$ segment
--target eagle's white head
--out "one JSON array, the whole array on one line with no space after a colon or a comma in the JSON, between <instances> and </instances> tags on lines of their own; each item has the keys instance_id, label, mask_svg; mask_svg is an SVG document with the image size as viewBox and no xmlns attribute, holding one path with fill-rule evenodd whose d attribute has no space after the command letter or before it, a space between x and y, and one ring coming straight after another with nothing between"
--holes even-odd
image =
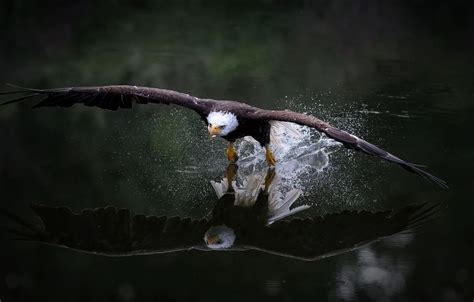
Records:
<instances>
[{"instance_id":1,"label":"eagle's white head","mask_svg":"<svg viewBox=\"0 0 474 302\"><path fill-rule=\"evenodd\" d=\"M212 226L207 230L205 234L204 239L206 246L212 249L224 249L232 247L236 238L235 232L232 229L225 225L218 225L216 226Z\"/></svg>"},{"instance_id":2,"label":"eagle's white head","mask_svg":"<svg viewBox=\"0 0 474 302\"><path fill-rule=\"evenodd\" d=\"M218 111L213 111L207 116L208 128L209 133L212 137L221 136L225 136L236 129L239 125L236 115L230 112Z\"/></svg>"}]
</instances>

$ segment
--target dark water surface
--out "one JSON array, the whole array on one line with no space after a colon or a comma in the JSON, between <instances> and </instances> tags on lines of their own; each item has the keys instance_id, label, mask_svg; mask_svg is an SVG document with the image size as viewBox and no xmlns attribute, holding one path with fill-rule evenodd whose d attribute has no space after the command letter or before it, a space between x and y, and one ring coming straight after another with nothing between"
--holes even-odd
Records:
<instances>
[{"instance_id":1,"label":"dark water surface","mask_svg":"<svg viewBox=\"0 0 474 302\"><path fill-rule=\"evenodd\" d=\"M380 211L403 208L415 203L443 204L440 218L412 233L387 238L359 249L310 262L258 251L209 252L193 251L126 257L107 257L31 242L13 241L3 234L0 240L0 301L240 301L244 300L417 301L471 301L474 297L474 207L473 196L474 146L472 136L474 107L473 4L418 1L411 4L398 4L303 1L287 6L277 1L213 5L199 1L186 4L164 4L152 1L65 2L2 1L0 5L0 81L41 88L115 84L129 84L173 89L201 97L240 100L265 108L285 108L313 114L380 146L405 159L428 166L429 171L448 182L450 190L443 190L400 168L336 146L327 146L312 132L313 167L277 169L287 187L304 191L295 205L312 206L298 215L313 217L350 210ZM67 109L31 109L30 104L24 103L0 108L0 207L33 223L38 221L29 205L33 203L71 207L74 211L111 205L144 215L204 218L216 205L217 197L210 182L222 179L226 171L225 141L210 139L197 114L176 107L144 105L116 112L78 106ZM353 233L373 239L403 230L391 224L387 234L379 223L361 230L362 219L354 219ZM239 178L253 171L265 173L264 165L241 162ZM341 236L341 224L315 231L313 239L326 235ZM0 221L3 228L10 225L4 217Z\"/></svg>"}]
</instances>

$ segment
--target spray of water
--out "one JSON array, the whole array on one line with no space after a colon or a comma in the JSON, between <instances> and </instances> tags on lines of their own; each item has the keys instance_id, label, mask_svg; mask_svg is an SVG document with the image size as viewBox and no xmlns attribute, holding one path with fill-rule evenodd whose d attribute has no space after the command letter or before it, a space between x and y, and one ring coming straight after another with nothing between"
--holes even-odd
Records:
<instances>
[{"instance_id":1,"label":"spray of water","mask_svg":"<svg viewBox=\"0 0 474 302\"><path fill-rule=\"evenodd\" d=\"M277 174L281 179L281 184L286 187L286 191L296 188L304 189L304 185L303 180L316 178L323 173L330 164L329 155L331 151L331 147L339 145L339 143L315 133L308 128L291 123L283 122L272 122L271 139L271 147L278 162L275 168ZM239 158L239 171L237 181L241 183L244 177L253 174L264 174L267 167L265 160L265 153L259 143L249 136L240 141L237 147Z\"/></svg>"}]
</instances>

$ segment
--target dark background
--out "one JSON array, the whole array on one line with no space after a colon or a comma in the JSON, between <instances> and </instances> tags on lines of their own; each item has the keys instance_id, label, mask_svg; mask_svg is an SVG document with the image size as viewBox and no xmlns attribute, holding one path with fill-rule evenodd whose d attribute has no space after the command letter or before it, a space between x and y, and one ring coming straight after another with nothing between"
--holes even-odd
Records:
<instances>
[{"instance_id":1,"label":"dark background","mask_svg":"<svg viewBox=\"0 0 474 302\"><path fill-rule=\"evenodd\" d=\"M1 1L0 6L0 81L37 88L115 84L131 84L171 89L202 97L241 100L266 108L286 108L311 113L379 145L408 160L428 165L430 171L449 182L450 190L444 191L396 167L338 148L331 154L331 165L324 172L304 177L305 195L301 202L313 205L312 211L322 213L346 209L373 209L424 201L447 202L444 216L415 235L386 240L349 253L310 263L255 252L203 253L193 251L173 254L114 258L90 255L33 243L0 240L0 301L147 301L277 300L472 301L474 295L473 165L474 57L474 5L469 1L403 1L392 4L380 1L293 1L259 1L232 3L197 1L168 3L157 1ZM223 141L209 141L198 116L185 110L162 106L135 106L133 110L108 112L93 108L48 109L34 110L26 103L0 108L0 206L30 218L29 202L71 206L74 210L111 204L142 213L200 217L212 208L215 197L208 181L221 178L226 162ZM182 173L193 166L198 173Z\"/></svg>"}]
</instances>

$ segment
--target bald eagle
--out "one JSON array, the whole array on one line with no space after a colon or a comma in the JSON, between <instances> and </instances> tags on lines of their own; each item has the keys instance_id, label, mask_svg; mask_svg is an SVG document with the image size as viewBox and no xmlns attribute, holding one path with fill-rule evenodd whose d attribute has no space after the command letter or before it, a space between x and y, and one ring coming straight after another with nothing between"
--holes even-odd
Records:
<instances>
[{"instance_id":1,"label":"bald eagle","mask_svg":"<svg viewBox=\"0 0 474 302\"><path fill-rule=\"evenodd\" d=\"M195 220L188 218L134 214L128 209L121 209L111 206L73 212L67 207L54 207L42 205L31 205L32 209L41 220L40 224L32 223L0 208L0 213L12 220L16 224L7 230L16 239L39 242L80 251L108 256L122 256L169 253L188 250L215 251L239 251L254 250L302 260L312 261L350 251L361 246L398 233L405 232L431 221L441 211L441 203L426 203L407 206L395 211L389 210L375 212L361 211L346 211L320 216L311 216L304 218L291 217L298 212L304 210L309 206L291 207L301 193L297 188L279 196L271 189L272 177L270 172L264 180L250 176L244 187L232 189L231 180L226 178L213 185L219 198L211 213L207 217Z\"/></svg>"},{"instance_id":2,"label":"bald eagle","mask_svg":"<svg viewBox=\"0 0 474 302\"><path fill-rule=\"evenodd\" d=\"M241 102L225 100L203 99L175 91L155 88L120 85L113 86L79 87L48 89L35 89L16 87L18 90L0 93L4 95L18 94L18 97L5 102L0 105L4 105L39 96L42 100L33 107L43 107L52 106L69 107L77 103L109 110L116 110L120 108L131 108L133 103L144 104L152 103L159 104L172 104L192 109L200 115L212 137L220 136L228 141L227 156L230 162L237 161L237 153L234 147L234 143L237 139L248 136L253 137L265 149L268 165L276 165L276 160L270 148L270 132L273 121L289 122L314 128L347 147L398 165L411 172L418 174L429 181L447 189L446 182L421 169L419 165L408 162L356 136L341 130L315 117L287 110L264 110Z\"/></svg>"}]
</instances>

